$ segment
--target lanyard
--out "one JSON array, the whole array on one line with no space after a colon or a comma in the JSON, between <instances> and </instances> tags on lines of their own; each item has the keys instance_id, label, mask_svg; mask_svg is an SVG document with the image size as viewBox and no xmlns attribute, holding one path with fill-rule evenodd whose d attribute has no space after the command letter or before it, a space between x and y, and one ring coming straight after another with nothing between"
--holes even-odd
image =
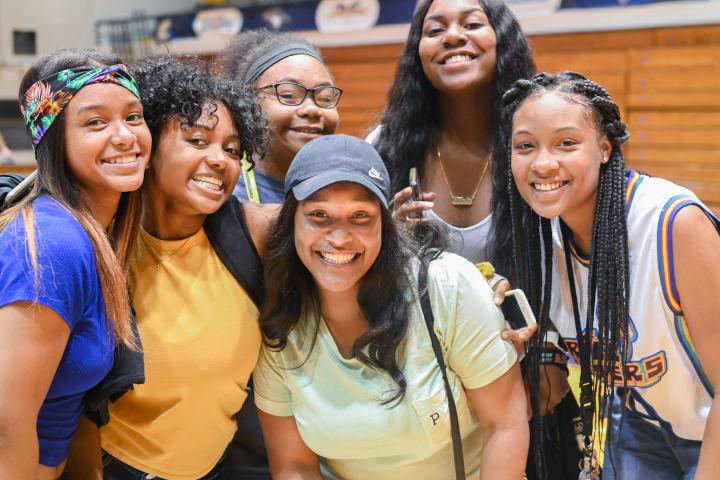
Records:
<instances>
[{"instance_id":1,"label":"lanyard","mask_svg":"<svg viewBox=\"0 0 720 480\"><path fill-rule=\"evenodd\" d=\"M598 463L593 454L592 442L595 396L591 371L592 365L592 342L593 326L591 318L586 318L586 328L584 332L582 328L570 248L568 227L560 220L567 274L573 309L573 314L576 331L580 361L580 404L584 442L583 460L581 462L580 480L598 478ZM594 271L590 281L590 291L594 292L596 285ZM588 310L594 312L594 307Z\"/></svg>"},{"instance_id":2,"label":"lanyard","mask_svg":"<svg viewBox=\"0 0 720 480\"><path fill-rule=\"evenodd\" d=\"M247 153L245 152L241 161L241 170L248 200L252 203L260 203L260 198L256 183L255 176L252 164L247 159Z\"/></svg>"}]
</instances>

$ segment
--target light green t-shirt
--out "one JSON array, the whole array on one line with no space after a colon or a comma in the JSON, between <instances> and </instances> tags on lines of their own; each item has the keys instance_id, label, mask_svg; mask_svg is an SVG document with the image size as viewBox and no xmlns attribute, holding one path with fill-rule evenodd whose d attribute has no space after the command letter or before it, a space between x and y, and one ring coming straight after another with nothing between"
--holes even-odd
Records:
<instances>
[{"instance_id":1,"label":"light green t-shirt","mask_svg":"<svg viewBox=\"0 0 720 480\"><path fill-rule=\"evenodd\" d=\"M380 405L396 387L389 375L366 366L357 360L342 358L324 321L320 319L317 340L308 359L311 338L300 341L296 331L291 334L286 348L279 352L263 349L259 362L253 374L258 408L272 415L294 417L305 444L320 457L324 478L361 479L391 478L395 480L448 479L455 477L448 409L442 376L433 352L420 304L415 302L406 338L398 353L399 365L408 380L405 398L395 406ZM435 331L441 343L448 366L448 374L457 406L467 474L475 475L479 467L482 445L482 431L463 388L480 388L494 381L515 364L516 354L512 344L499 338L506 322L492 299L492 293L486 281L471 263L456 255L446 253L431 263L428 276L428 288L435 321ZM305 331L313 331L308 318L305 322Z\"/></svg>"}]
</instances>

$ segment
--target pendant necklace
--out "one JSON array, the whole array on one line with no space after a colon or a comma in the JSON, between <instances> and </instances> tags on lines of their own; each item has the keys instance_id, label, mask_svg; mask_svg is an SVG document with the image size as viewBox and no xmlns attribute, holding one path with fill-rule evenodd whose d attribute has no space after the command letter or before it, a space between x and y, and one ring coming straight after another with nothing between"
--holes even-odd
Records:
<instances>
[{"instance_id":1,"label":"pendant necklace","mask_svg":"<svg viewBox=\"0 0 720 480\"><path fill-rule=\"evenodd\" d=\"M147 252L152 259L155 263L154 268L159 271L160 267L160 264L165 261L170 260L174 255L185 247L188 242L193 236L192 234L190 237L186 238L184 242L182 242L178 248L171 251L167 254L162 256L156 256L152 249L143 238L143 243Z\"/></svg>"},{"instance_id":2,"label":"pendant necklace","mask_svg":"<svg viewBox=\"0 0 720 480\"><path fill-rule=\"evenodd\" d=\"M454 195L446 174L442 161L440 147L438 143L437 150L437 157L440 164L441 171L449 192L451 199L452 205L460 207L468 207L472 205L487 171L490 159L490 158L487 159L481 175L477 184L471 196L458 196Z\"/></svg>"}]
</instances>

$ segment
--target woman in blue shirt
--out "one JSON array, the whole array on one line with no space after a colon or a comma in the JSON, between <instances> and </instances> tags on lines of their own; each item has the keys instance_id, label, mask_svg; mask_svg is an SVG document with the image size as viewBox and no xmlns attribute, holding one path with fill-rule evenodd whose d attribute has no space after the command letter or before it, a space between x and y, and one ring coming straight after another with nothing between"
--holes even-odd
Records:
<instances>
[{"instance_id":1,"label":"woman in blue shirt","mask_svg":"<svg viewBox=\"0 0 720 480\"><path fill-rule=\"evenodd\" d=\"M37 161L37 179L29 194L0 215L0 338L0 478L26 478L53 479L59 477L80 419L85 393L104 377L112 365L115 343L132 344L126 276L139 218L139 196L135 192L142 183L151 141L135 82L116 56L90 50L64 50L41 59L26 74L21 83L19 99Z\"/></svg>"}]
</instances>

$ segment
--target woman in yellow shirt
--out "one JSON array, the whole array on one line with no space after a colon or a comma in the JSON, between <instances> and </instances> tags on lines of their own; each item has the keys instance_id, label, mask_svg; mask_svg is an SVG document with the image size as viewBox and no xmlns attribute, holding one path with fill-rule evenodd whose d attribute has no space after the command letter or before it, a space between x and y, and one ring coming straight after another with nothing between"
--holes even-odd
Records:
<instances>
[{"instance_id":1,"label":"woman in yellow shirt","mask_svg":"<svg viewBox=\"0 0 720 480\"><path fill-rule=\"evenodd\" d=\"M234 416L245 400L248 381L257 359L261 341L257 307L249 290L239 283L225 262L225 253L213 243L208 225L220 214L241 223L243 232L237 239L234 257L248 259L247 264L259 266L259 255L254 245L261 245L269 216L263 206L240 206L236 199L227 204L239 176L241 158L262 149L265 126L249 93L171 57L140 61L133 69L139 85L146 119L153 138L153 150L143 189L144 213L131 284L131 297L145 356L145 383L137 386L109 406L110 422L101 429L105 480L158 477L178 480L213 479L222 476L224 454L237 428Z\"/></svg>"}]
</instances>

